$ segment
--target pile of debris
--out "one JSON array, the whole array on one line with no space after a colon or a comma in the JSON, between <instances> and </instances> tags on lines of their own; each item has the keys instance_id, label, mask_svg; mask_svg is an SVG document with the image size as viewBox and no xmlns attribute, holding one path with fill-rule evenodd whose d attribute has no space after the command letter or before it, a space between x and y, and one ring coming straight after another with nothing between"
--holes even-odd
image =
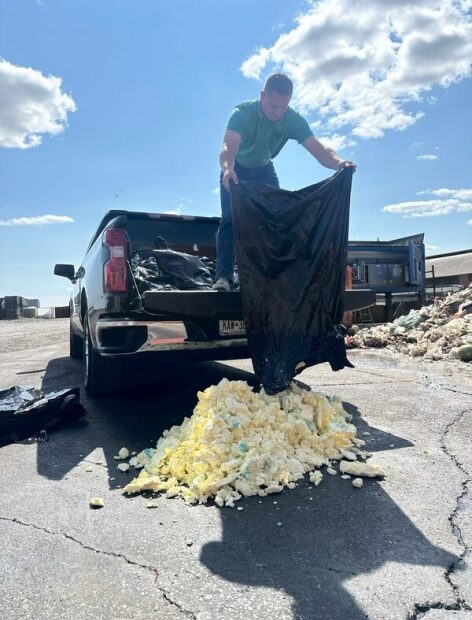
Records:
<instances>
[{"instance_id":1,"label":"pile of debris","mask_svg":"<svg viewBox=\"0 0 472 620\"><path fill-rule=\"evenodd\" d=\"M350 475L375 477L384 475L382 467L364 462L370 455L362 450L364 442L356 437L356 427L350 423L351 417L343 408L341 399L306 390L293 383L290 388L275 395L267 395L262 389L258 394L244 381L223 381L198 393L198 403L191 418L165 432L159 440L155 449L148 448L130 460L129 465L141 470L141 474L124 488L124 492L130 494L148 490L166 493L167 497L181 496L189 503L204 503L212 497L219 506L231 506L243 496L264 496L282 491L284 487L294 488L297 481L310 471L309 479L317 487L324 476L319 468L326 465L328 474L335 475L334 462L340 461L339 468L343 478L350 479ZM354 487L362 487L362 479L355 478L352 482Z\"/></svg>"},{"instance_id":2,"label":"pile of debris","mask_svg":"<svg viewBox=\"0 0 472 620\"><path fill-rule=\"evenodd\" d=\"M408 315L400 317L391 323L358 330L355 325L350 331L346 343L348 347L368 348L373 347L387 347L411 356L434 360L453 358L465 361L472 361L472 285L459 292L451 294L444 300L438 300L433 303L418 310L411 310Z\"/></svg>"},{"instance_id":3,"label":"pile of debris","mask_svg":"<svg viewBox=\"0 0 472 620\"><path fill-rule=\"evenodd\" d=\"M215 280L215 262L209 259L171 250L166 248L149 250L142 249L135 252L132 257L131 264L133 278L140 295L149 290L190 290L194 289L205 290L210 290Z\"/></svg>"}]
</instances>

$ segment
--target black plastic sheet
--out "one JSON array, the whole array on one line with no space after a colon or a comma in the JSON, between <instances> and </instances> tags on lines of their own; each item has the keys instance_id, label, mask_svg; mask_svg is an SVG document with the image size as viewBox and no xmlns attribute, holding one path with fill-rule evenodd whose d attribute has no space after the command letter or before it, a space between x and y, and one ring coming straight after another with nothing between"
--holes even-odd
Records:
<instances>
[{"instance_id":1,"label":"black plastic sheet","mask_svg":"<svg viewBox=\"0 0 472 620\"><path fill-rule=\"evenodd\" d=\"M167 249L159 249L147 250L136 250L131 259L132 272L140 295L149 290L210 290L214 282L214 262L209 259Z\"/></svg>"},{"instance_id":2,"label":"black plastic sheet","mask_svg":"<svg viewBox=\"0 0 472 620\"><path fill-rule=\"evenodd\" d=\"M45 394L36 388L25 388L16 386L5 390L0 390L0 443L4 444L13 441L20 441L37 433L41 436L45 436L44 430L53 426L62 420L75 421L87 414L79 401L80 397L79 388L66 389Z\"/></svg>"},{"instance_id":3,"label":"black plastic sheet","mask_svg":"<svg viewBox=\"0 0 472 620\"><path fill-rule=\"evenodd\" d=\"M305 368L323 362L329 362L334 371L352 365L347 359L344 338L345 332L341 324L343 309L342 303L347 257L350 192L353 168L345 168L322 182L297 191L287 191L263 184L240 181L238 185L231 184L231 197L240 286L249 347L255 372L268 394L275 394L287 388L295 376Z\"/></svg>"}]
</instances>

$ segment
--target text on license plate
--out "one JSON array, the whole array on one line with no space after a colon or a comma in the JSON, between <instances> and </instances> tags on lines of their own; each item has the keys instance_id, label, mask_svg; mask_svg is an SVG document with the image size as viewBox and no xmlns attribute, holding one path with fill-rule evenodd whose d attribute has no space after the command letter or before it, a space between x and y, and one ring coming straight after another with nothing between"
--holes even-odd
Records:
<instances>
[{"instance_id":1,"label":"text on license plate","mask_svg":"<svg viewBox=\"0 0 472 620\"><path fill-rule=\"evenodd\" d=\"M219 320L219 334L223 336L226 335L245 335L245 322L242 320Z\"/></svg>"}]
</instances>

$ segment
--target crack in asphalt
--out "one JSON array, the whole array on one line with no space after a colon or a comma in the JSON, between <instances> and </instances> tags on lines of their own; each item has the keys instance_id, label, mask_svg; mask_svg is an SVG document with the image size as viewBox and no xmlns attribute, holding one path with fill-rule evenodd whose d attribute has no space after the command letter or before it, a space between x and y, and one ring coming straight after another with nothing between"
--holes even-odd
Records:
<instances>
[{"instance_id":1,"label":"crack in asphalt","mask_svg":"<svg viewBox=\"0 0 472 620\"><path fill-rule=\"evenodd\" d=\"M356 576L358 573L347 570L340 569L332 567L327 567L326 570L332 572L334 572L340 574L346 574L354 576Z\"/></svg>"},{"instance_id":2,"label":"crack in asphalt","mask_svg":"<svg viewBox=\"0 0 472 620\"><path fill-rule=\"evenodd\" d=\"M429 375L425 375L426 382L425 383L425 387L430 390L434 392L439 391L451 391L449 392L470 396L472 396L472 392L455 389L446 385L439 383L435 383L433 379Z\"/></svg>"},{"instance_id":3,"label":"crack in asphalt","mask_svg":"<svg viewBox=\"0 0 472 620\"><path fill-rule=\"evenodd\" d=\"M446 439L449 432L454 425L462 420L465 415L472 412L469 410L464 410L453 420L447 425L441 438L441 449L448 455L455 465L465 476L461 484L462 489L460 494L456 497L456 506L449 519L453 533L463 550L459 558L450 565L446 574L446 579L451 585L459 603L461 604L463 609L472 610L471 604L470 606L461 595L457 586L450 577L459 566L464 567L466 559L471 550L467 545L465 541L460 527L457 522L457 516L463 509L464 499L469 491L469 484L471 480L470 472L467 471L464 465L453 452L449 451L446 444Z\"/></svg>"},{"instance_id":4,"label":"crack in asphalt","mask_svg":"<svg viewBox=\"0 0 472 620\"><path fill-rule=\"evenodd\" d=\"M459 390L454 389L443 385L440 385L439 387L444 390L453 392L454 393L465 395L472 396L472 392L466 392Z\"/></svg>"},{"instance_id":5,"label":"crack in asphalt","mask_svg":"<svg viewBox=\"0 0 472 620\"><path fill-rule=\"evenodd\" d=\"M177 603L171 599L169 597L163 589L158 586L157 586L159 590L160 590L162 594L164 599L170 604L175 607L184 615L195 620L196 620L196 615L192 612L183 608Z\"/></svg>"},{"instance_id":6,"label":"crack in asphalt","mask_svg":"<svg viewBox=\"0 0 472 620\"><path fill-rule=\"evenodd\" d=\"M448 604L440 602L428 602L421 604L415 604L413 612L407 616L408 620L416 620L429 611L433 609L439 609L459 611L472 611L472 606L467 602L452 578L455 571L459 568L463 569L467 558L471 551L464 540L461 529L456 520L458 515L463 509L464 499L469 491L469 484L471 480L471 476L462 463L458 459L456 455L448 450L446 443L446 438L452 427L460 421L467 413L471 413L471 410L464 410L454 417L452 421L447 424L441 436L440 443L441 450L451 459L454 464L465 476L461 483L461 491L456 498L456 506L448 518L451 528L453 534L462 548L462 552L458 558L448 566L444 574L445 579L451 588L456 599L456 603Z\"/></svg>"},{"instance_id":7,"label":"crack in asphalt","mask_svg":"<svg viewBox=\"0 0 472 620\"><path fill-rule=\"evenodd\" d=\"M408 380L396 380L394 381L390 381L376 382L372 381L364 382L354 382L350 383L346 382L336 383L326 383L316 384L316 388L322 387L343 386L351 386L367 385L378 386L391 384L408 383L412 382Z\"/></svg>"},{"instance_id":8,"label":"crack in asphalt","mask_svg":"<svg viewBox=\"0 0 472 620\"><path fill-rule=\"evenodd\" d=\"M429 612L430 610L439 609L454 611L462 611L468 608L461 607L459 603L452 604L438 603L426 603L421 605L419 604L415 604L414 612L408 615L408 620L416 620L421 618L425 614Z\"/></svg>"},{"instance_id":9,"label":"crack in asphalt","mask_svg":"<svg viewBox=\"0 0 472 620\"><path fill-rule=\"evenodd\" d=\"M32 523L27 523L15 518L11 518L0 516L0 520L6 521L33 528L55 536L62 536L71 541L78 544L85 549L101 554L122 559L127 563L133 566L139 567L151 572L154 577L156 587L161 593L165 601L174 607L178 609L181 613L189 618L196 620L196 617L194 613L185 609L176 602L172 600L164 589L158 584L159 575L158 570L154 567L150 565L140 563L129 559L125 555L113 552L97 549L84 543L70 535L62 532L56 532Z\"/></svg>"},{"instance_id":10,"label":"crack in asphalt","mask_svg":"<svg viewBox=\"0 0 472 620\"><path fill-rule=\"evenodd\" d=\"M361 366L356 366L355 369L359 374L366 374L382 378L384 377L384 375L377 372L369 371L371 370L366 370ZM398 382L408 382L411 380L403 379L399 379ZM389 370L398 370L400 369L392 368Z\"/></svg>"}]
</instances>

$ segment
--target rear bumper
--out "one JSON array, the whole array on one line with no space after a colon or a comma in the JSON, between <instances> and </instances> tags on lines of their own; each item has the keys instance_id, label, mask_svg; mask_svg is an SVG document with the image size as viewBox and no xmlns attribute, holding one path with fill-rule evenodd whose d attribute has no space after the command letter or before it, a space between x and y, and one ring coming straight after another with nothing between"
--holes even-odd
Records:
<instances>
[{"instance_id":1,"label":"rear bumper","mask_svg":"<svg viewBox=\"0 0 472 620\"><path fill-rule=\"evenodd\" d=\"M219 340L204 340L194 341L188 340L186 327L182 321L146 321L124 320L105 320L97 320L96 327L96 337L97 349L101 355L106 357L113 356L123 356L148 352L174 352L198 357L197 352L202 353L201 357L207 359L233 359L245 357L249 357L246 337L227 338Z\"/></svg>"},{"instance_id":2,"label":"rear bumper","mask_svg":"<svg viewBox=\"0 0 472 620\"><path fill-rule=\"evenodd\" d=\"M243 313L241 295L239 291L224 292L216 291L195 291L147 291L144 295L144 307L148 312L165 315L172 319L178 313L179 317L199 319L204 318L216 318L239 319L243 318ZM374 291L362 289L344 290L343 295L343 308L345 312L359 310L376 304L376 295Z\"/></svg>"},{"instance_id":3,"label":"rear bumper","mask_svg":"<svg viewBox=\"0 0 472 620\"><path fill-rule=\"evenodd\" d=\"M95 346L102 356L124 356L147 352L186 355L203 359L238 359L250 357L246 336L239 336L218 338L218 319L239 320L243 318L240 293L236 291L232 292L204 291L161 291L144 293L144 305L147 313L159 315L160 320L137 320L102 318L97 320L95 330ZM375 305L375 292L360 290L353 291L349 290L343 294L344 310L349 311ZM188 333L183 319L187 320L189 327ZM197 326L197 330L191 328L192 323Z\"/></svg>"}]
</instances>

